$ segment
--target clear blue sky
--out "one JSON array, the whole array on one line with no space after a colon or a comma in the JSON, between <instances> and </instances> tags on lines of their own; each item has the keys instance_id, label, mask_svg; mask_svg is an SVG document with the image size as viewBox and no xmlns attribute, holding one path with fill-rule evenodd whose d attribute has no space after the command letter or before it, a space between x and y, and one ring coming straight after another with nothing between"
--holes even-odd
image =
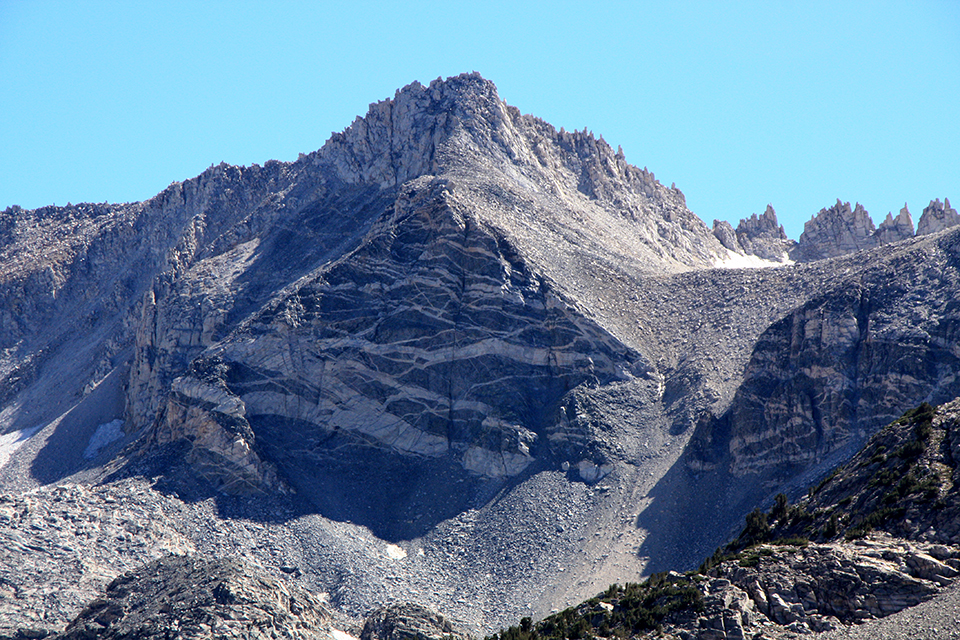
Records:
<instances>
[{"instance_id":1,"label":"clear blue sky","mask_svg":"<svg viewBox=\"0 0 960 640\"><path fill-rule=\"evenodd\" d=\"M689 207L710 225L715 217L736 222L772 203L791 237L798 238L805 220L838 198L863 203L876 222L908 201L915 220L931 198L951 197L960 206L960 0L883 1L605 2L598 7L575 2L120 2L59 2L0 0L0 209L15 203L30 208L52 203L142 200L217 163L252 164L272 159L291 160L322 145L330 135L405 84L475 70L496 83L503 100L567 130L587 127L667 185L673 182L686 194Z\"/></svg>"}]
</instances>

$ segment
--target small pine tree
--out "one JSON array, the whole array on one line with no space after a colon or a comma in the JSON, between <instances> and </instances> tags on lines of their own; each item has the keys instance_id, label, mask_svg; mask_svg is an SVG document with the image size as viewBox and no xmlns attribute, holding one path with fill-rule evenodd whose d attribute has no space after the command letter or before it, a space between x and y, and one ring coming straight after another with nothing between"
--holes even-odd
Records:
<instances>
[{"instance_id":1,"label":"small pine tree","mask_svg":"<svg viewBox=\"0 0 960 640\"><path fill-rule=\"evenodd\" d=\"M773 508L770 513L771 518L775 521L782 522L786 519L789 509L789 504L787 496L782 493L780 493L775 496L775 503Z\"/></svg>"}]
</instances>

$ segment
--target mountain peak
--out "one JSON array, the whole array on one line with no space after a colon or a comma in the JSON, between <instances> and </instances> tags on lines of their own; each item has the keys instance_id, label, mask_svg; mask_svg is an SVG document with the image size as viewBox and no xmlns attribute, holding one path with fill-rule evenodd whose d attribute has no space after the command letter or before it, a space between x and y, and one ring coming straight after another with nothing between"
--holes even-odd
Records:
<instances>
[{"instance_id":1,"label":"mountain peak","mask_svg":"<svg viewBox=\"0 0 960 640\"><path fill-rule=\"evenodd\" d=\"M432 81L427 87L415 81L398 90L393 97L371 104L365 116L356 118L343 132L333 134L318 154L319 159L332 164L347 183L373 183L383 187L394 187L418 176L437 172L438 150L460 128L469 131L497 129L502 126L507 108L500 99L494 84L475 72Z\"/></svg>"}]
</instances>

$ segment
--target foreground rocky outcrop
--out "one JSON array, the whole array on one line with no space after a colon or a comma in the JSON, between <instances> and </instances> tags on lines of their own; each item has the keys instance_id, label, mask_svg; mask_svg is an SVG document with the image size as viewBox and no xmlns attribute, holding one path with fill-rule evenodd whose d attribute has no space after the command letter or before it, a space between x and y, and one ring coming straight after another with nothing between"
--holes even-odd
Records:
<instances>
[{"instance_id":1,"label":"foreground rocky outcrop","mask_svg":"<svg viewBox=\"0 0 960 640\"><path fill-rule=\"evenodd\" d=\"M910 543L901 539L880 536L851 543L812 544L805 541L792 544L761 544L738 556L723 560L698 573L684 574L673 572L658 574L641 584L614 585L594 598L534 624L525 623L496 634L500 640L548 639L587 634L602 637L660 637L705 640L784 637L836 630L891 615L931 599L949 588L960 573L960 547Z\"/></svg>"},{"instance_id":2,"label":"foreground rocky outcrop","mask_svg":"<svg viewBox=\"0 0 960 640\"><path fill-rule=\"evenodd\" d=\"M267 577L237 560L204 559L186 556L167 556L111 581L102 597L93 601L55 638L59 640L113 639L138 640L174 638L195 639L217 638L256 639L277 638L334 640L330 615L320 601L301 589Z\"/></svg>"},{"instance_id":3,"label":"foreground rocky outcrop","mask_svg":"<svg viewBox=\"0 0 960 640\"><path fill-rule=\"evenodd\" d=\"M175 505L157 500L134 503L118 498L118 492L109 487L91 488L75 485L54 488L24 495L0 494L0 598L0 637L17 637L18 632L29 630L41 636L60 629L88 602L101 592L120 573L138 568L145 562L171 554L185 554L195 551L195 544L180 532L179 514Z\"/></svg>"},{"instance_id":4,"label":"foreground rocky outcrop","mask_svg":"<svg viewBox=\"0 0 960 640\"><path fill-rule=\"evenodd\" d=\"M367 618L360 635L360 640L469 640L470 636L458 628L442 615L420 605L405 603L381 608L375 611Z\"/></svg>"},{"instance_id":5,"label":"foreground rocky outcrop","mask_svg":"<svg viewBox=\"0 0 960 640\"><path fill-rule=\"evenodd\" d=\"M772 638L839 630L896 614L935 598L952 593L960 577L959 495L957 491L956 439L960 436L960 397L936 409L924 403L877 433L849 463L836 469L794 506L781 493L768 513L754 509L738 538L706 560L696 572L658 574L641 584L614 585L596 597L533 625L528 621L499 633L498 640L523 640L592 634L604 637L645 636L708 639ZM913 637L918 628L905 629L903 637Z\"/></svg>"}]
</instances>

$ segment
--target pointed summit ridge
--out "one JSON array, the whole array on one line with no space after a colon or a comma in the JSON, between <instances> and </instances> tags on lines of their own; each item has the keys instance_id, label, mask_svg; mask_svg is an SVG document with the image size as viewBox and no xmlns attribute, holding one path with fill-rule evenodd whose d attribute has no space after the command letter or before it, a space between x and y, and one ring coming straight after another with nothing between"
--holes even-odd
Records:
<instances>
[{"instance_id":1,"label":"pointed summit ridge","mask_svg":"<svg viewBox=\"0 0 960 640\"><path fill-rule=\"evenodd\" d=\"M960 216L955 209L951 208L948 198L942 204L939 198L934 200L924 209L917 226L917 235L926 235L938 232L954 226L960 225Z\"/></svg>"},{"instance_id":2,"label":"pointed summit ridge","mask_svg":"<svg viewBox=\"0 0 960 640\"><path fill-rule=\"evenodd\" d=\"M460 127L472 131L485 130L494 131L501 128L506 115L506 107L499 98L495 85L475 72L442 80L438 78L425 87L416 81L398 90L393 98L371 104L366 115L358 118L343 132L334 134L318 154L318 160L332 164L347 183L374 183L381 187L393 187L424 174L436 173L439 147Z\"/></svg>"},{"instance_id":3,"label":"pointed summit ridge","mask_svg":"<svg viewBox=\"0 0 960 640\"><path fill-rule=\"evenodd\" d=\"M834 206L822 209L804 225L804 230L799 239L796 252L799 260L814 260L842 255L862 249L878 246L879 240L875 235L876 229L872 220L862 205L858 203L851 209L850 203L838 199Z\"/></svg>"},{"instance_id":4,"label":"pointed summit ridge","mask_svg":"<svg viewBox=\"0 0 960 640\"><path fill-rule=\"evenodd\" d=\"M672 271L712 267L729 255L702 221L688 209L681 191L661 185L651 172L628 164L623 153L585 129L568 133L502 102L493 83L474 73L431 82L427 87L415 82L397 91L393 98L372 104L366 115L331 137L321 150L305 159L336 181L387 190L424 177L448 180L453 190L469 196L489 223L507 234L530 237L532 252L544 252L546 236L562 237L567 226L604 240L597 251L625 258L643 270ZM563 240L554 255L567 251ZM508 200L512 211L500 212Z\"/></svg>"},{"instance_id":5,"label":"pointed summit ridge","mask_svg":"<svg viewBox=\"0 0 960 640\"><path fill-rule=\"evenodd\" d=\"M741 219L735 233L730 223L715 221L713 232L723 245L735 252L756 256L762 259L777 262L783 262L789 259L788 253L795 243L788 238L782 226L778 222L774 208L768 203L764 212L758 216L755 212L748 218Z\"/></svg>"},{"instance_id":6,"label":"pointed summit ridge","mask_svg":"<svg viewBox=\"0 0 960 640\"><path fill-rule=\"evenodd\" d=\"M906 203L894 219L892 213L888 213L885 219L878 227L875 234L879 240L881 244L888 244L914 237L914 224Z\"/></svg>"}]
</instances>

